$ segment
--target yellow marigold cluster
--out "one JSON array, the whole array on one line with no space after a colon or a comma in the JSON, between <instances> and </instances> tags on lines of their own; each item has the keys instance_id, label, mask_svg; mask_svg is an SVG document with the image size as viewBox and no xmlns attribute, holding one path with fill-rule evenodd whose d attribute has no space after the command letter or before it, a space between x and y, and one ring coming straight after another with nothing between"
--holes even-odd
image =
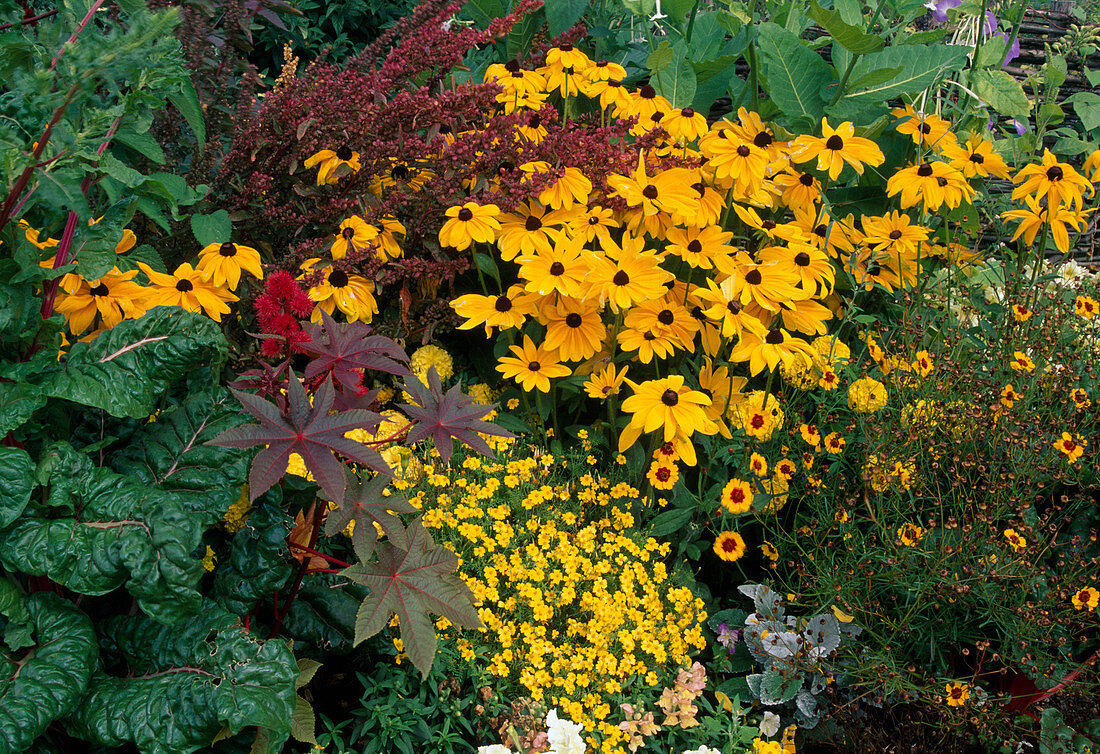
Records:
<instances>
[{"instance_id":1,"label":"yellow marigold cluster","mask_svg":"<svg viewBox=\"0 0 1100 754\"><path fill-rule=\"evenodd\" d=\"M706 647L700 624L707 618L702 601L670 575L664 561L671 546L637 534L629 505L640 496L637 488L589 473L568 472L573 463L545 454L535 458L516 449L499 463L471 456L456 465L449 477L430 473L428 483L438 475L446 480L447 491L421 489L410 495L437 539L448 544L461 556L461 575L475 596L484 631L452 637L463 659L479 663L517 694L552 705L585 727L593 746L609 752L620 752L630 736L617 726L618 707L611 699L632 687L655 687L691 661L692 654Z\"/></svg>"},{"instance_id":2,"label":"yellow marigold cluster","mask_svg":"<svg viewBox=\"0 0 1100 754\"><path fill-rule=\"evenodd\" d=\"M874 413L885 407L887 400L887 391L882 383L870 377L863 377L851 384L848 393L848 407L859 413Z\"/></svg>"},{"instance_id":3,"label":"yellow marigold cluster","mask_svg":"<svg viewBox=\"0 0 1100 754\"><path fill-rule=\"evenodd\" d=\"M442 348L431 343L416 350L410 358L409 365L410 371L422 379L426 379L430 368L434 366L441 381L446 381L454 375L453 360L450 354Z\"/></svg>"}]
</instances>

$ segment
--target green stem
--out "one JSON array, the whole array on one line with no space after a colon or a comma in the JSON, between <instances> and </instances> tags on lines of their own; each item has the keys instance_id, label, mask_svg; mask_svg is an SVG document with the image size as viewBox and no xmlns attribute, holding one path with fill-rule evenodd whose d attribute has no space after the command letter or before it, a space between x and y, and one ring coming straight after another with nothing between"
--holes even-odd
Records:
<instances>
[{"instance_id":1,"label":"green stem","mask_svg":"<svg viewBox=\"0 0 1100 754\"><path fill-rule=\"evenodd\" d=\"M700 4L700 0L695 0L695 1L691 10L685 35L685 43L690 44L693 32L694 25L696 17Z\"/></svg>"},{"instance_id":2,"label":"green stem","mask_svg":"<svg viewBox=\"0 0 1100 754\"><path fill-rule=\"evenodd\" d=\"M978 63L978 58L982 44L987 6L987 0L982 0L980 14L978 18L976 36L975 47L967 80L969 89L972 89L973 77L975 71Z\"/></svg>"}]
</instances>

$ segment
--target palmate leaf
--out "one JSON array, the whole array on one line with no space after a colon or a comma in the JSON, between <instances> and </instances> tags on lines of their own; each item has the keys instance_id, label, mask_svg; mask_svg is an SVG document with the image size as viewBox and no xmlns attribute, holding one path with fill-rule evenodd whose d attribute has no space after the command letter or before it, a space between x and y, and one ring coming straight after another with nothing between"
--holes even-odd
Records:
<instances>
[{"instance_id":1,"label":"palmate leaf","mask_svg":"<svg viewBox=\"0 0 1100 754\"><path fill-rule=\"evenodd\" d=\"M248 413L261 422L228 429L209 442L214 445L240 448L267 445L254 459L249 476L250 497L253 501L285 476L288 461L292 453L299 454L329 500L343 501L346 485L345 468L335 453L392 478L393 473L377 451L368 446L345 437L346 432L356 429L376 429L382 418L376 413L361 409L345 411L330 415L335 396L332 378L328 378L316 392L312 407L304 387L289 369L286 413L280 411L277 406L256 396L233 390L234 394Z\"/></svg>"},{"instance_id":2,"label":"palmate leaf","mask_svg":"<svg viewBox=\"0 0 1100 754\"><path fill-rule=\"evenodd\" d=\"M383 495L388 481L385 477L375 475L371 480L363 482L352 471L346 470L348 486L344 497L337 510L329 513L325 526L326 536L332 536L346 528L349 522L354 521L353 538L357 555L362 560L369 559L378 535L373 523L377 522L391 543L398 547L405 547L405 529L397 513L416 514L416 509L398 494Z\"/></svg>"},{"instance_id":3,"label":"palmate leaf","mask_svg":"<svg viewBox=\"0 0 1100 754\"><path fill-rule=\"evenodd\" d=\"M458 560L456 555L448 549L434 543L419 518L407 528L407 550L398 549L388 542L379 543L376 548L377 563L358 563L342 571L341 575L369 588L370 592L358 610L354 638L355 645L379 632L389 621L391 614L397 614L404 648L414 666L426 677L434 659L437 640L430 614L442 615L459 628L481 628L482 624L473 606L473 595L457 574Z\"/></svg>"},{"instance_id":4,"label":"palmate leaf","mask_svg":"<svg viewBox=\"0 0 1100 754\"><path fill-rule=\"evenodd\" d=\"M307 325L305 329L312 341L303 345L303 350L315 357L307 367L305 374L307 380L329 372L346 389L357 390L362 382L362 370L370 369L402 376L409 374L407 366L408 357L404 350L393 340L382 336L371 335L371 328L363 322L337 323L328 315L322 312L323 328L315 324Z\"/></svg>"},{"instance_id":5,"label":"palmate leaf","mask_svg":"<svg viewBox=\"0 0 1100 754\"><path fill-rule=\"evenodd\" d=\"M481 419L493 410L493 405L478 404L456 385L444 394L439 377L434 367L429 368L427 385L414 374L406 378L405 390L413 399L415 404L399 404L401 409L416 423L405 440L409 444L430 437L445 463L449 463L452 452L452 438L457 439L481 453L490 457L495 457L488 445L478 434L486 434L508 438L515 437L512 433Z\"/></svg>"}]
</instances>

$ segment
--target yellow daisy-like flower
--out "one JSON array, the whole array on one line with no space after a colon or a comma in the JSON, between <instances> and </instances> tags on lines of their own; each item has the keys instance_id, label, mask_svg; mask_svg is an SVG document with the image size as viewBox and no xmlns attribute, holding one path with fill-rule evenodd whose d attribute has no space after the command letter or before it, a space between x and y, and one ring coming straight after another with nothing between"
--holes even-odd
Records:
<instances>
[{"instance_id":1,"label":"yellow daisy-like flower","mask_svg":"<svg viewBox=\"0 0 1100 754\"><path fill-rule=\"evenodd\" d=\"M550 391L550 379L571 375L570 368L559 363L556 353L535 345L530 336L525 334L523 344L509 347L513 356L500 358L496 369L507 378L516 380L525 391L529 392L534 389L546 393Z\"/></svg>"},{"instance_id":2,"label":"yellow daisy-like flower","mask_svg":"<svg viewBox=\"0 0 1100 754\"><path fill-rule=\"evenodd\" d=\"M1100 308L1100 303L1089 296L1076 296L1074 308L1076 315L1087 320L1091 320L1097 313Z\"/></svg>"},{"instance_id":3,"label":"yellow daisy-like flower","mask_svg":"<svg viewBox=\"0 0 1100 754\"><path fill-rule=\"evenodd\" d=\"M497 232L501 231L501 226L497 218L501 212L495 204L479 205L474 202L467 202L462 205L448 208L445 214L449 218L440 229L438 236L441 245L452 247L460 251L469 248L472 243L491 243L495 241Z\"/></svg>"},{"instance_id":4,"label":"yellow daisy-like flower","mask_svg":"<svg viewBox=\"0 0 1100 754\"><path fill-rule=\"evenodd\" d=\"M1004 179L1009 178L1009 169L1003 158L993 150L992 143L971 132L964 147L956 143L946 144L942 150L943 156L947 158L952 166L963 173L966 178L995 176Z\"/></svg>"},{"instance_id":5,"label":"yellow daisy-like flower","mask_svg":"<svg viewBox=\"0 0 1100 754\"><path fill-rule=\"evenodd\" d=\"M1091 401L1086 390L1082 388L1077 388L1072 391L1070 395L1077 409L1082 409L1087 408L1091 405Z\"/></svg>"},{"instance_id":6,"label":"yellow daisy-like flower","mask_svg":"<svg viewBox=\"0 0 1100 754\"><path fill-rule=\"evenodd\" d=\"M897 529L897 535L904 546L911 547L915 546L923 537L925 532L921 526L911 523L906 523Z\"/></svg>"},{"instance_id":7,"label":"yellow daisy-like flower","mask_svg":"<svg viewBox=\"0 0 1100 754\"><path fill-rule=\"evenodd\" d=\"M1049 149L1045 149L1041 164L1026 165L1013 178L1013 182L1021 184L1014 189L1011 196L1014 201L1031 193L1037 200L1047 196L1048 205L1058 205L1073 206L1079 209L1082 205L1084 191L1091 191L1091 184L1069 164L1059 162Z\"/></svg>"},{"instance_id":8,"label":"yellow daisy-like flower","mask_svg":"<svg viewBox=\"0 0 1100 754\"><path fill-rule=\"evenodd\" d=\"M1034 362L1024 353L1020 351L1015 351L1013 355L1013 359L1010 363L1012 371L1025 371L1029 373L1033 372L1035 368Z\"/></svg>"},{"instance_id":9,"label":"yellow daisy-like flower","mask_svg":"<svg viewBox=\"0 0 1100 754\"><path fill-rule=\"evenodd\" d=\"M1058 451L1065 455L1068 463L1073 464L1083 455L1087 442L1079 435L1075 438L1066 432L1063 432L1060 439L1056 440L1053 445Z\"/></svg>"},{"instance_id":10,"label":"yellow daisy-like flower","mask_svg":"<svg viewBox=\"0 0 1100 754\"><path fill-rule=\"evenodd\" d=\"M322 279L307 290L307 296L318 304L310 319L315 322L320 321L322 311L330 315L338 308L351 321L369 322L378 311L377 303L373 295L374 283L366 278L329 267L324 273ZM314 258L307 260L301 266L307 275L315 272L315 266L322 260Z\"/></svg>"},{"instance_id":11,"label":"yellow daisy-like flower","mask_svg":"<svg viewBox=\"0 0 1100 754\"><path fill-rule=\"evenodd\" d=\"M714 543L713 549L716 555L721 559L728 562L732 562L741 558L744 554L746 550L746 543L742 536L736 532L728 531L724 531L719 534Z\"/></svg>"},{"instance_id":12,"label":"yellow daisy-like flower","mask_svg":"<svg viewBox=\"0 0 1100 754\"><path fill-rule=\"evenodd\" d=\"M670 489L674 486L679 477L678 469L674 463L665 463L659 460L653 460L647 473L647 479L655 489L665 490Z\"/></svg>"},{"instance_id":13,"label":"yellow daisy-like flower","mask_svg":"<svg viewBox=\"0 0 1100 754\"><path fill-rule=\"evenodd\" d=\"M916 112L910 104L904 107L891 109L891 114L902 120L895 127L899 133L909 135L912 139L914 144L931 148L938 152L942 152L947 145L956 143L954 136L951 132L951 123L934 114L925 114Z\"/></svg>"},{"instance_id":14,"label":"yellow daisy-like flower","mask_svg":"<svg viewBox=\"0 0 1100 754\"><path fill-rule=\"evenodd\" d=\"M102 328L111 329L124 319L137 319L146 312L145 299L146 290L132 280L138 274L137 270L122 272L114 268L101 278L88 281L76 275L64 282L56 303L56 310L66 317L72 335L79 335L93 325L97 315L101 318Z\"/></svg>"},{"instance_id":15,"label":"yellow daisy-like flower","mask_svg":"<svg viewBox=\"0 0 1100 754\"><path fill-rule=\"evenodd\" d=\"M757 453L753 453L750 458L750 469L756 476L761 477L767 476L768 470L767 460L761 455Z\"/></svg>"},{"instance_id":16,"label":"yellow daisy-like flower","mask_svg":"<svg viewBox=\"0 0 1100 754\"><path fill-rule=\"evenodd\" d=\"M1020 395L1011 383L1008 383L1000 392L1000 404L1006 408L1013 408L1015 401L1020 399Z\"/></svg>"},{"instance_id":17,"label":"yellow daisy-like flower","mask_svg":"<svg viewBox=\"0 0 1100 754\"><path fill-rule=\"evenodd\" d=\"M607 364L603 369L594 372L584 384L585 391L590 397L600 400L606 399L612 395L617 395L624 381L627 370L626 366L617 372L614 364Z\"/></svg>"},{"instance_id":18,"label":"yellow daisy-like flower","mask_svg":"<svg viewBox=\"0 0 1100 754\"><path fill-rule=\"evenodd\" d=\"M181 264L171 275L157 272L141 261L138 266L150 280L151 286L146 289L144 304L149 308L160 305L181 307L192 312L203 312L216 321L221 321L221 316L230 312L228 303L239 300L237 296L203 278L202 274L186 263Z\"/></svg>"},{"instance_id":19,"label":"yellow daisy-like flower","mask_svg":"<svg viewBox=\"0 0 1100 754\"><path fill-rule=\"evenodd\" d=\"M302 165L307 169L318 166L317 185L328 184L336 184L343 175L358 173L361 168L360 155L345 145L335 150L321 150L307 159ZM347 171L338 170L342 166L347 166Z\"/></svg>"},{"instance_id":20,"label":"yellow daisy-like flower","mask_svg":"<svg viewBox=\"0 0 1100 754\"><path fill-rule=\"evenodd\" d=\"M748 482L738 479L731 479L723 489L720 498L721 506L731 514L739 514L748 512L751 508L754 498L753 486Z\"/></svg>"},{"instance_id":21,"label":"yellow daisy-like flower","mask_svg":"<svg viewBox=\"0 0 1100 754\"><path fill-rule=\"evenodd\" d=\"M373 242L379 242L380 231L374 226L367 223L361 217L353 216L342 221L330 251L332 259L336 260L343 259L349 251L355 251L367 248Z\"/></svg>"},{"instance_id":22,"label":"yellow daisy-like flower","mask_svg":"<svg viewBox=\"0 0 1100 754\"><path fill-rule=\"evenodd\" d=\"M871 140L855 136L853 124L849 121L842 122L835 130L829 126L826 118L822 118L822 134L821 138L805 135L797 137L791 146L792 150L790 157L793 163L802 163L817 159L817 171L827 172L831 180L837 180L846 162L861 176L865 165L878 166L883 164L885 157L880 148Z\"/></svg>"},{"instance_id":23,"label":"yellow daisy-like flower","mask_svg":"<svg viewBox=\"0 0 1100 754\"><path fill-rule=\"evenodd\" d=\"M948 683L945 688L948 706L961 706L967 702L970 696L969 685L965 683Z\"/></svg>"},{"instance_id":24,"label":"yellow daisy-like flower","mask_svg":"<svg viewBox=\"0 0 1100 754\"><path fill-rule=\"evenodd\" d=\"M1002 533L1012 548L1014 552L1020 552L1026 550L1027 546L1027 539L1018 533L1012 528L1008 528Z\"/></svg>"},{"instance_id":25,"label":"yellow daisy-like flower","mask_svg":"<svg viewBox=\"0 0 1100 754\"><path fill-rule=\"evenodd\" d=\"M234 243L215 243L205 246L200 252L200 257L194 268L201 274L203 279L209 281L216 287L228 286L229 290L235 290L240 282L242 270L262 281L263 275L259 251L254 248Z\"/></svg>"},{"instance_id":26,"label":"yellow daisy-like flower","mask_svg":"<svg viewBox=\"0 0 1100 754\"><path fill-rule=\"evenodd\" d=\"M1072 603L1075 609L1082 610L1095 611L1100 602L1100 591L1090 586L1075 592L1072 598Z\"/></svg>"},{"instance_id":27,"label":"yellow daisy-like flower","mask_svg":"<svg viewBox=\"0 0 1100 754\"><path fill-rule=\"evenodd\" d=\"M1017 304L1013 304L1011 308L1013 316L1016 322L1022 323L1027 321L1033 316L1034 312L1025 306Z\"/></svg>"},{"instance_id":28,"label":"yellow daisy-like flower","mask_svg":"<svg viewBox=\"0 0 1100 754\"><path fill-rule=\"evenodd\" d=\"M673 375L666 378L651 380L639 384L626 380L635 393L622 402L622 410L633 415L621 434L617 445L620 453L631 447L641 434L661 430L663 443L678 437L688 440L693 433L712 435L718 432L718 425L706 417L705 408L711 404L711 399L702 392L691 389L685 385L685 378L681 375ZM684 459L688 465L694 465L694 457ZM690 452L694 455L693 447Z\"/></svg>"}]
</instances>

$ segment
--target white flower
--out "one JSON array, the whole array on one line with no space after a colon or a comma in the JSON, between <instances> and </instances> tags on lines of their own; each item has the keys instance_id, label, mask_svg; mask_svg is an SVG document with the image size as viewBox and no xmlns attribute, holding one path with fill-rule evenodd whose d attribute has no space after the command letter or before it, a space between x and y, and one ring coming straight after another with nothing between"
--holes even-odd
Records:
<instances>
[{"instance_id":1,"label":"white flower","mask_svg":"<svg viewBox=\"0 0 1100 754\"><path fill-rule=\"evenodd\" d=\"M478 747L477 754L512 754L511 750L506 746L499 744L495 744L493 745Z\"/></svg>"},{"instance_id":2,"label":"white flower","mask_svg":"<svg viewBox=\"0 0 1100 754\"><path fill-rule=\"evenodd\" d=\"M583 754L586 746L581 736L582 725L567 720L563 720L558 717L556 709L551 709L547 716L546 721L550 754Z\"/></svg>"},{"instance_id":3,"label":"white flower","mask_svg":"<svg viewBox=\"0 0 1100 754\"><path fill-rule=\"evenodd\" d=\"M1064 288L1075 288L1078 284L1087 274L1087 270L1076 262L1071 259L1060 266L1057 271L1059 282Z\"/></svg>"},{"instance_id":4,"label":"white flower","mask_svg":"<svg viewBox=\"0 0 1100 754\"><path fill-rule=\"evenodd\" d=\"M705 746L701 746L694 750L686 751L682 754L721 754L720 750L712 748Z\"/></svg>"},{"instance_id":5,"label":"white flower","mask_svg":"<svg viewBox=\"0 0 1100 754\"><path fill-rule=\"evenodd\" d=\"M779 715L769 711L765 711L759 730L762 735L769 738L774 737L778 732L780 728L781 722Z\"/></svg>"}]
</instances>

